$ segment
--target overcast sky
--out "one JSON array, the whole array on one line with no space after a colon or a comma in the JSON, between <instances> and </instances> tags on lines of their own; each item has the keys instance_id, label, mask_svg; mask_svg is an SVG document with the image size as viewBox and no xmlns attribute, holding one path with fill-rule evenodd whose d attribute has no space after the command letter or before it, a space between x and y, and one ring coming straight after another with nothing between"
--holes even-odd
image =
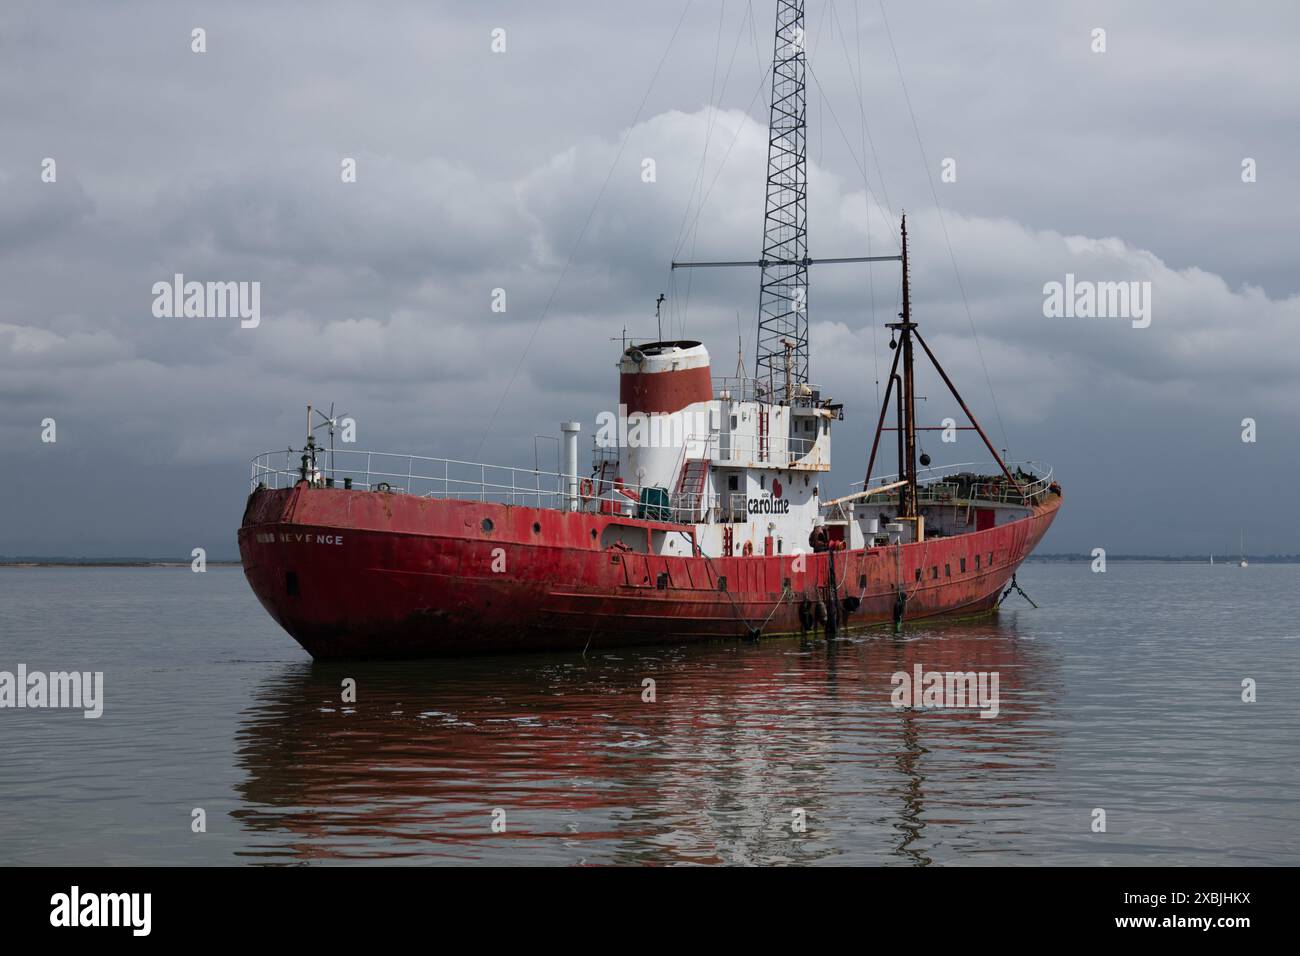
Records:
<instances>
[{"instance_id":1,"label":"overcast sky","mask_svg":"<svg viewBox=\"0 0 1300 956\"><path fill-rule=\"evenodd\" d=\"M478 2L474 3L4 3L0 19L0 555L233 555L252 454L301 442L305 403L334 403L358 421L357 447L532 466L535 434L556 435L561 419L581 419L588 443L598 411L614 408L620 334L653 335L655 295L668 292L665 332L704 340L720 375L734 371L738 330L752 370L758 274L744 269L669 274L671 258L756 258L760 245L774 2ZM1041 550L1223 554L1245 529L1252 553L1297 552L1300 274L1296 268L1300 8L1293 4L885 2L892 47L877 0L807 0L811 255L893 252L897 213L907 209L912 234L914 315L999 448L1056 466L1066 505ZM810 282L811 378L847 407L835 436L835 491L861 479L899 286L897 266L821 266ZM192 280L261 282L261 321L154 317L152 285L178 273ZM1151 321L1043 317L1043 286L1068 274L1087 280L1151 282ZM924 442L936 462L985 459L971 432L953 446ZM955 409L928 375L920 413L935 423ZM357 182L341 182L343 159L356 159ZM1257 442L1242 442L1242 419L1257 421ZM41 442L44 418L56 419L57 442ZM506 289L507 312L490 310L495 288ZM192 52L193 29L206 30L206 53ZM492 52L493 29L505 30L505 52ZM1255 160L1256 182L1242 182L1244 159ZM946 158L955 159L956 183L940 176ZM655 160L656 181L642 181L644 159Z\"/></svg>"}]
</instances>

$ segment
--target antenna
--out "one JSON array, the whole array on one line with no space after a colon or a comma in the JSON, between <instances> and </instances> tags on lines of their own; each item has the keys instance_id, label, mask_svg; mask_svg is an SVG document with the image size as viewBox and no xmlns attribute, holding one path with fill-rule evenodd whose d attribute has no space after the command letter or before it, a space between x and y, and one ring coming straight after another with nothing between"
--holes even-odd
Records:
<instances>
[{"instance_id":1,"label":"antenna","mask_svg":"<svg viewBox=\"0 0 1300 956\"><path fill-rule=\"evenodd\" d=\"M804 0L778 0L773 68L765 213L760 293L756 372L759 379L781 369L786 360L786 339L793 343L790 352L791 373L796 383L807 382L809 361L807 303L808 284L805 55Z\"/></svg>"},{"instance_id":2,"label":"antenna","mask_svg":"<svg viewBox=\"0 0 1300 956\"><path fill-rule=\"evenodd\" d=\"M788 379L787 396L798 386L809 382L809 346L807 307L809 266L817 264L902 261L902 255L860 256L814 259L808 257L807 224L806 119L804 0L778 0L774 51L763 247L760 259L736 261L672 261L671 268L759 267L761 271L755 383L756 399L765 400L773 395L777 373Z\"/></svg>"},{"instance_id":3,"label":"antenna","mask_svg":"<svg viewBox=\"0 0 1300 956\"><path fill-rule=\"evenodd\" d=\"M314 431L323 427L328 428L329 442L329 466L331 481L334 477L335 469L335 429L339 417L345 413L336 416L334 409L334 402L331 403L328 415L316 408L315 413L323 420L314 426L311 425L311 418L312 406L308 406L309 441L314 443Z\"/></svg>"},{"instance_id":4,"label":"antenna","mask_svg":"<svg viewBox=\"0 0 1300 956\"><path fill-rule=\"evenodd\" d=\"M661 305L666 297L661 291L656 301L655 309L658 331L658 341L662 341L661 309Z\"/></svg>"},{"instance_id":5,"label":"antenna","mask_svg":"<svg viewBox=\"0 0 1300 956\"><path fill-rule=\"evenodd\" d=\"M792 357L797 344L784 338L781 341L784 351L785 394L787 402L792 400Z\"/></svg>"}]
</instances>

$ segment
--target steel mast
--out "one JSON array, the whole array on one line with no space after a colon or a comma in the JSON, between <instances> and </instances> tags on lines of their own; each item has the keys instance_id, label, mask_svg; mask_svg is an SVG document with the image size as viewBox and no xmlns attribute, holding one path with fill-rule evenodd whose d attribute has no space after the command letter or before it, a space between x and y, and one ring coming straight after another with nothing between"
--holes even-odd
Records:
<instances>
[{"instance_id":1,"label":"steel mast","mask_svg":"<svg viewBox=\"0 0 1300 956\"><path fill-rule=\"evenodd\" d=\"M778 382L783 383L786 393L779 400L792 401L792 392L809 380L808 275L809 265L901 261L902 255L860 256L813 259L808 256L806 142L806 36L804 28L804 0L778 0L775 32L763 246L759 260L671 262L671 268L759 267L761 272L755 379L771 385L766 401L775 402Z\"/></svg>"},{"instance_id":2,"label":"steel mast","mask_svg":"<svg viewBox=\"0 0 1300 956\"><path fill-rule=\"evenodd\" d=\"M756 377L771 382L784 381L788 361L790 382L796 386L807 382L809 361L807 300L808 289L805 49L804 0L778 0L774 49L768 159L757 344Z\"/></svg>"},{"instance_id":3,"label":"steel mast","mask_svg":"<svg viewBox=\"0 0 1300 956\"><path fill-rule=\"evenodd\" d=\"M901 229L902 269L902 310L899 322L885 325L892 331L898 331L903 370L899 428L903 436L899 478L906 483L900 493L900 513L906 517L915 517L917 513L916 430L915 417L915 387L912 333L917 325L911 320L906 216L903 215Z\"/></svg>"},{"instance_id":4,"label":"steel mast","mask_svg":"<svg viewBox=\"0 0 1300 956\"><path fill-rule=\"evenodd\" d=\"M923 428L916 424L913 340L919 345L969 421L971 430L976 431L1011 486L1023 495L1022 484L1010 471L919 331L911 316L906 215L903 215L901 228L902 292L902 310L899 314L900 322L886 323L891 332L890 347L896 350L863 482L863 492L868 491L882 432L895 429L899 434L899 515L906 519L915 519L918 513L916 435L917 430L942 430L938 428ZM899 396L896 428L886 428L884 424L891 395L896 386ZM899 337L896 344L893 338L895 332ZM899 375L900 357L903 371Z\"/></svg>"}]
</instances>

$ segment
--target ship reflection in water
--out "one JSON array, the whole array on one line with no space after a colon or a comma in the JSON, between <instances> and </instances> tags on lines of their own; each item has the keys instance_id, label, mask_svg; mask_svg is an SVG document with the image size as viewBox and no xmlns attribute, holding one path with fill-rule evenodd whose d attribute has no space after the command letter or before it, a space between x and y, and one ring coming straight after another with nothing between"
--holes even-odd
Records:
<instances>
[{"instance_id":1,"label":"ship reflection in water","mask_svg":"<svg viewBox=\"0 0 1300 956\"><path fill-rule=\"evenodd\" d=\"M292 664L260 684L241 721L237 750L243 805L235 814L249 841L240 855L248 862L284 863L362 860L560 864L825 862L914 864L980 862L983 854L1031 857L1044 814L1036 796L1051 790L1057 744L1058 663L1045 645L1017 636L1014 615L1000 619L913 629L899 638L880 630L834 642L786 640L577 656L524 656L416 663ZM1001 709L992 720L969 710L898 709L891 702L891 674L926 670L997 672ZM340 703L346 678L357 681L356 704ZM654 702L644 701L646 677L654 680ZM504 811L504 833L492 829L497 810ZM796 832L799 809L807 829Z\"/></svg>"}]
</instances>

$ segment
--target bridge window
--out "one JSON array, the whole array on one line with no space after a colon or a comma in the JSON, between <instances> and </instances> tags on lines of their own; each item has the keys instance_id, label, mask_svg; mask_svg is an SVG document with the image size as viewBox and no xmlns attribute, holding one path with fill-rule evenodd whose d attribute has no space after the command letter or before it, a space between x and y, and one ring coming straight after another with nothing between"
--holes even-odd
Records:
<instances>
[{"instance_id":1,"label":"bridge window","mask_svg":"<svg viewBox=\"0 0 1300 956\"><path fill-rule=\"evenodd\" d=\"M916 582L920 582L922 578L922 569L918 567L915 572L915 578Z\"/></svg>"},{"instance_id":2,"label":"bridge window","mask_svg":"<svg viewBox=\"0 0 1300 956\"><path fill-rule=\"evenodd\" d=\"M937 579L939 575L938 574L938 566L932 566L931 571L931 579Z\"/></svg>"},{"instance_id":3,"label":"bridge window","mask_svg":"<svg viewBox=\"0 0 1300 956\"><path fill-rule=\"evenodd\" d=\"M966 566L966 559L961 557L960 562L960 572L965 573L967 569Z\"/></svg>"},{"instance_id":4,"label":"bridge window","mask_svg":"<svg viewBox=\"0 0 1300 956\"><path fill-rule=\"evenodd\" d=\"M950 564L945 564L945 577L951 577L951 568Z\"/></svg>"},{"instance_id":5,"label":"bridge window","mask_svg":"<svg viewBox=\"0 0 1300 956\"><path fill-rule=\"evenodd\" d=\"M975 569L978 570L981 568L981 555L977 554L975 557Z\"/></svg>"}]
</instances>

